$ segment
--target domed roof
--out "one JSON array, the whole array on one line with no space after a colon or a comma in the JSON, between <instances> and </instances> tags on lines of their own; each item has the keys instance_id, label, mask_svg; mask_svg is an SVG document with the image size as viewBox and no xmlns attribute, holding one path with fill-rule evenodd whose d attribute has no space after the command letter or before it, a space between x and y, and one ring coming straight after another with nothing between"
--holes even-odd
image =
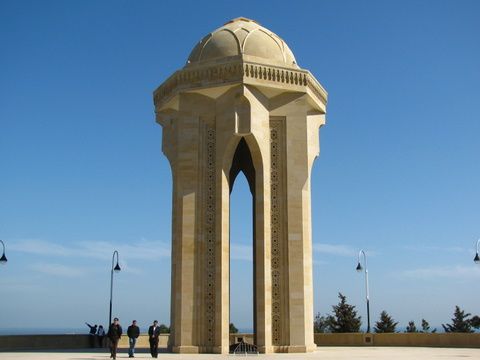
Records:
<instances>
[{"instance_id":1,"label":"domed roof","mask_svg":"<svg viewBox=\"0 0 480 360\"><path fill-rule=\"evenodd\" d=\"M288 67L298 68L293 54L285 42L278 36L267 29L261 26L256 21L241 17L232 20L227 23L206 36L195 46L190 55L187 62L187 66L200 63L234 57L241 57L246 60Z\"/></svg>"}]
</instances>

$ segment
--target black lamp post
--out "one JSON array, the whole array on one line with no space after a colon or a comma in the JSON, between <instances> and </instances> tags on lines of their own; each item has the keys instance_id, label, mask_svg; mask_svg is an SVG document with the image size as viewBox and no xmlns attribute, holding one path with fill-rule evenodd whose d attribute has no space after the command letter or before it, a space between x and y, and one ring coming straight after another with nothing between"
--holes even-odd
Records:
<instances>
[{"instance_id":1,"label":"black lamp post","mask_svg":"<svg viewBox=\"0 0 480 360\"><path fill-rule=\"evenodd\" d=\"M121 269L119 265L119 256L118 251L114 250L112 258L111 277L110 297L109 320L108 326L109 325L111 324L112 314L112 305L113 285L113 276L114 272L120 272ZM117 260L116 264L114 267L115 254Z\"/></svg>"},{"instance_id":2,"label":"black lamp post","mask_svg":"<svg viewBox=\"0 0 480 360\"><path fill-rule=\"evenodd\" d=\"M2 243L3 249L3 253L0 259L0 264L5 265L6 265L7 261L8 261L5 254L5 245L3 241L1 239L0 242Z\"/></svg>"},{"instance_id":3,"label":"black lamp post","mask_svg":"<svg viewBox=\"0 0 480 360\"><path fill-rule=\"evenodd\" d=\"M363 269L365 273L365 282L366 294L367 314L367 333L370 333L370 320L369 299L369 291L368 274L367 261L365 252L361 249L358 255L358 263L356 268L357 272L362 272ZM360 257L363 253L364 261L364 270L360 262Z\"/></svg>"},{"instance_id":4,"label":"black lamp post","mask_svg":"<svg viewBox=\"0 0 480 360\"><path fill-rule=\"evenodd\" d=\"M474 258L474 262L477 264L480 264L479 249L480 243L480 239L478 239L476 243L476 254Z\"/></svg>"}]
</instances>

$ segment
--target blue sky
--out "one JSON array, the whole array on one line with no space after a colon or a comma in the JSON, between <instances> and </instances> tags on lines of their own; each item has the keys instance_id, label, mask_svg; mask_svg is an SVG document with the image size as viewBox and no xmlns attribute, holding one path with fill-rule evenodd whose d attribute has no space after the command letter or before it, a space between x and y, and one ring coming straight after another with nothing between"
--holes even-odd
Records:
<instances>
[{"instance_id":1,"label":"blue sky","mask_svg":"<svg viewBox=\"0 0 480 360\"><path fill-rule=\"evenodd\" d=\"M171 176L168 162L161 152L161 127L154 122L152 91L174 71L183 66L192 48L201 37L233 18L241 16L253 18L282 37L292 49L300 66L310 70L329 92L327 123L321 130L321 154L313 167L312 182L315 312L328 313L341 291L366 319L363 277L355 272L358 250L367 251L370 274L372 324L385 309L404 327L408 321L426 319L435 327L450 320L455 304L472 313L480 313L480 268L473 263L475 241L480 237L480 116L478 110L480 95L480 2L472 1L299 1L292 7L291 2L225 1L4 1L0 3L0 237L7 245L8 266L0 268L0 327L82 327L84 321L106 324L108 316L109 281L112 251L118 249L122 270L115 278L114 312L126 324L135 317L143 327L154 319L169 323L171 214ZM251 328L251 199L243 176L237 179L232 197L232 321L240 328Z\"/></svg>"}]
</instances>

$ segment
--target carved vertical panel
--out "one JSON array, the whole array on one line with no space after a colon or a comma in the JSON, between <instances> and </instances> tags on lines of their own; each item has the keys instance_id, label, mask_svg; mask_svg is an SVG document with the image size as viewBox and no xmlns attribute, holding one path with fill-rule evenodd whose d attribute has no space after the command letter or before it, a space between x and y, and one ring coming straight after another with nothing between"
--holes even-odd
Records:
<instances>
[{"instance_id":1,"label":"carved vertical panel","mask_svg":"<svg viewBox=\"0 0 480 360\"><path fill-rule=\"evenodd\" d=\"M272 282L272 345L282 345L283 339L283 320L282 311L284 307L282 296L285 290L282 285L283 281L283 263L282 258L284 255L282 250L284 233L283 226L284 222L283 215L283 198L284 178L283 173L284 169L283 165L284 161L283 147L284 129L284 121L271 119L270 124L270 145L271 167L271 260Z\"/></svg>"},{"instance_id":2,"label":"carved vertical panel","mask_svg":"<svg viewBox=\"0 0 480 360\"><path fill-rule=\"evenodd\" d=\"M215 209L216 203L215 199L216 189L215 183L216 179L215 174L215 166L216 148L215 144L216 138L215 129L207 124L206 135L205 193L205 229L206 249L205 300L206 340L208 346L214 346L215 316L215 270L216 266L215 251L215 222L216 218Z\"/></svg>"}]
</instances>

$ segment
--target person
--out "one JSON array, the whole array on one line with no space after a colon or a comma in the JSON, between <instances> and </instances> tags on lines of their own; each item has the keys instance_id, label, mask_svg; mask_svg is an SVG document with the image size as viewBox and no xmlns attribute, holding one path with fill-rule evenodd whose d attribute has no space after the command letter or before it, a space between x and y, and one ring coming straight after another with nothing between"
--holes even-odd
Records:
<instances>
[{"instance_id":1,"label":"person","mask_svg":"<svg viewBox=\"0 0 480 360\"><path fill-rule=\"evenodd\" d=\"M97 334L99 346L100 347L102 348L103 346L103 342L105 335L105 331L102 325L99 325L97 332Z\"/></svg>"},{"instance_id":2,"label":"person","mask_svg":"<svg viewBox=\"0 0 480 360\"><path fill-rule=\"evenodd\" d=\"M118 343L121 337L122 333L122 328L120 324L119 323L119 319L114 317L114 321L111 325L110 323L109 329L107 335L110 341L110 348L111 356L109 356L113 359L116 359L116 355L118 346Z\"/></svg>"},{"instance_id":3,"label":"person","mask_svg":"<svg viewBox=\"0 0 480 360\"><path fill-rule=\"evenodd\" d=\"M129 358L133 358L134 356L135 347L137 339L138 338L140 334L140 330L138 326L137 325L137 321L133 320L131 325L128 327L127 331L127 335L129 339L129 348L128 352L129 354Z\"/></svg>"},{"instance_id":4,"label":"person","mask_svg":"<svg viewBox=\"0 0 480 360\"><path fill-rule=\"evenodd\" d=\"M90 328L89 335L89 339L90 347L94 348L95 347L95 343L97 330L97 326L96 324L93 326L86 322L84 323Z\"/></svg>"},{"instance_id":5,"label":"person","mask_svg":"<svg viewBox=\"0 0 480 360\"><path fill-rule=\"evenodd\" d=\"M151 355L154 359L158 357L158 345L159 341L160 329L158 325L158 321L154 319L153 325L150 326L148 331L150 347L150 351Z\"/></svg>"}]
</instances>

